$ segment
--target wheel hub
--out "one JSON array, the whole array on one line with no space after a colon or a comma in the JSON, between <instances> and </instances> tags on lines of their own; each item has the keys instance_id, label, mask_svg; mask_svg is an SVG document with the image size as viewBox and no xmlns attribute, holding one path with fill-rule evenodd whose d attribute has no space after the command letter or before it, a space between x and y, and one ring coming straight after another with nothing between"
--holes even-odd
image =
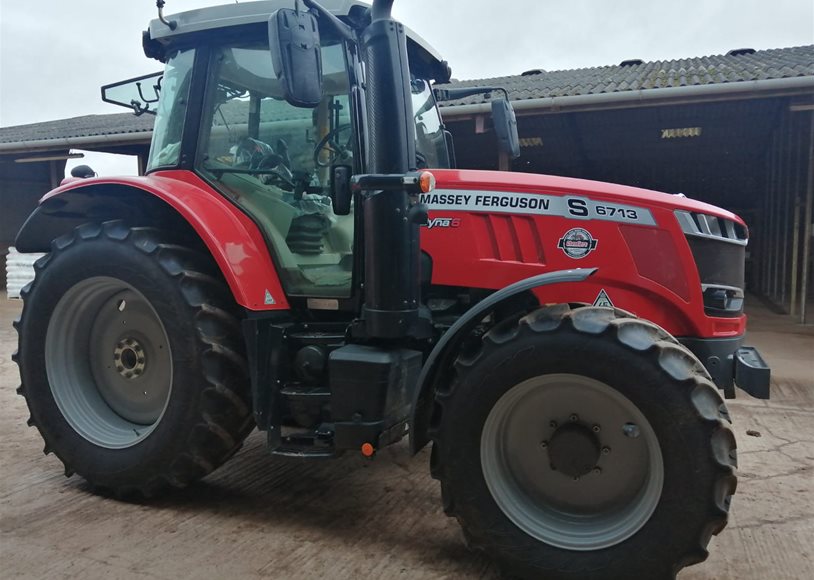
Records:
<instances>
[{"instance_id":1,"label":"wheel hub","mask_svg":"<svg viewBox=\"0 0 814 580\"><path fill-rule=\"evenodd\" d=\"M590 428L580 423L569 423L557 428L547 446L551 464L551 468L573 478L580 477L592 471L596 466L601 454L600 441Z\"/></svg>"},{"instance_id":2,"label":"wheel hub","mask_svg":"<svg viewBox=\"0 0 814 580\"><path fill-rule=\"evenodd\" d=\"M142 375L146 368L146 356L144 348L139 341L131 337L125 337L117 343L113 353L114 364L116 369L120 375L128 379L134 379Z\"/></svg>"}]
</instances>

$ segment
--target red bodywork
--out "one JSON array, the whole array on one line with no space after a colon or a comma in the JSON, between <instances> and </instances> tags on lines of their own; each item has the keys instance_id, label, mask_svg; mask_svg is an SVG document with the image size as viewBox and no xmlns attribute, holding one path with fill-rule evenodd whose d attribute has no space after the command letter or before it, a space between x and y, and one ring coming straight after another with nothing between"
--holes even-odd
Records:
<instances>
[{"instance_id":1,"label":"red bodywork","mask_svg":"<svg viewBox=\"0 0 814 580\"><path fill-rule=\"evenodd\" d=\"M62 186L46 194L40 202L73 190L94 185L115 184L134 187L156 196L171 206L188 221L208 248L222 271L238 304L251 310L281 310L290 308L262 234L255 224L246 214L189 170L157 171L143 177L96 178L92 179L66 180ZM267 303L267 291L274 304Z\"/></svg>"},{"instance_id":2,"label":"red bodywork","mask_svg":"<svg viewBox=\"0 0 814 580\"><path fill-rule=\"evenodd\" d=\"M746 317L716 318L704 315L700 281L691 251L673 211L680 209L699 212L743 223L735 214L692 199L630 187L577 179L531 174L467 170L434 170L436 189L466 192L512 192L553 196L574 196L598 202L649 209L655 224L645 225L527 213L431 209L430 218L436 226L422 229L422 247L433 259L432 284L437 285L497 290L521 279L549 271L596 266L599 271L584 283L548 286L536 291L541 303L582 302L593 303L603 289L614 305L657 323L676 336L718 338L738 336L744 333ZM190 223L215 257L239 305L251 310L281 310L290 308L262 234L252 219L190 171L158 171L145 177L73 180L44 196L43 201L82 186L111 183L136 187L165 201ZM558 245L566 232L574 228L586 229L597 243L594 249L582 258L569 257ZM269 294L275 303L267 303Z\"/></svg>"},{"instance_id":3,"label":"red bodywork","mask_svg":"<svg viewBox=\"0 0 814 580\"><path fill-rule=\"evenodd\" d=\"M546 286L536 292L541 303L584 302L593 303L603 289L614 305L658 324L675 336L712 337L724 338L741 335L745 330L746 317L715 318L704 315L701 284L691 251L674 213L677 208L717 216L745 225L738 216L722 209L683 197L618 185L577 179L531 174L467 170L433 170L437 190L508 192L520 192L558 196L574 196L611 204L622 204L650 210L656 226L638 225L588 219L574 219L558 216L432 209L429 219L440 218L441 227L432 227L422 232L422 247L433 259L432 283L438 285L498 289L518 280L548 271L597 266L598 272L584 283ZM595 249L582 258L571 258L557 245L564 234L574 228L587 229L597 243Z\"/></svg>"}]
</instances>

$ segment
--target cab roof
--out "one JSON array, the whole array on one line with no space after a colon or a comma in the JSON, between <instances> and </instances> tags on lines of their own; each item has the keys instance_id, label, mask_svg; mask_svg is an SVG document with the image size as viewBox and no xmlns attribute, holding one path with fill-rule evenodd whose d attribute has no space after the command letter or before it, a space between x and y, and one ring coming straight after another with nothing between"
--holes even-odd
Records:
<instances>
[{"instance_id":1,"label":"cab roof","mask_svg":"<svg viewBox=\"0 0 814 580\"><path fill-rule=\"evenodd\" d=\"M170 43L176 38L189 34L246 25L266 23L272 13L281 8L294 8L294 0L262 0L258 1L234 3L202 8L165 16L166 21L174 21L178 24L174 30L157 19L151 20L148 31L149 38L165 45ZM363 14L371 5L355 0L323 0L319 3L336 16L342 18L350 17L354 13ZM405 26L408 39L418 49L424 53L422 60L432 60L440 64L444 62L438 52L427 42L412 30Z\"/></svg>"}]
</instances>

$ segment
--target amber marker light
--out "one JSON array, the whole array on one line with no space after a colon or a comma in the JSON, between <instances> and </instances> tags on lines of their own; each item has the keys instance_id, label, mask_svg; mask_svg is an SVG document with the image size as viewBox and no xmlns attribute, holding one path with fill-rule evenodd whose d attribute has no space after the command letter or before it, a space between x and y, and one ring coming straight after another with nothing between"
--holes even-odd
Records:
<instances>
[{"instance_id":1,"label":"amber marker light","mask_svg":"<svg viewBox=\"0 0 814 580\"><path fill-rule=\"evenodd\" d=\"M420 189L422 193L427 193L431 191L435 188L435 178L433 174L428 171L425 171L420 173L419 179L419 183Z\"/></svg>"},{"instance_id":2,"label":"amber marker light","mask_svg":"<svg viewBox=\"0 0 814 580\"><path fill-rule=\"evenodd\" d=\"M364 457L372 457L375 452L374 446L370 443L363 443L361 446L361 452Z\"/></svg>"}]
</instances>

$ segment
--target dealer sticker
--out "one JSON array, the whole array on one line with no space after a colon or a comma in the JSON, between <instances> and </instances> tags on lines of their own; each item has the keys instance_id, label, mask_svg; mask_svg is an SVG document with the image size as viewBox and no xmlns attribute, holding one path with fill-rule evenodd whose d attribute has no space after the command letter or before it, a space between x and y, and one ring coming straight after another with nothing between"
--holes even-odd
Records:
<instances>
[{"instance_id":1,"label":"dealer sticker","mask_svg":"<svg viewBox=\"0 0 814 580\"><path fill-rule=\"evenodd\" d=\"M580 259L585 257L595 249L599 241L593 238L588 230L581 228L572 228L566 232L558 242L558 248L562 249L567 256L574 259Z\"/></svg>"}]
</instances>

